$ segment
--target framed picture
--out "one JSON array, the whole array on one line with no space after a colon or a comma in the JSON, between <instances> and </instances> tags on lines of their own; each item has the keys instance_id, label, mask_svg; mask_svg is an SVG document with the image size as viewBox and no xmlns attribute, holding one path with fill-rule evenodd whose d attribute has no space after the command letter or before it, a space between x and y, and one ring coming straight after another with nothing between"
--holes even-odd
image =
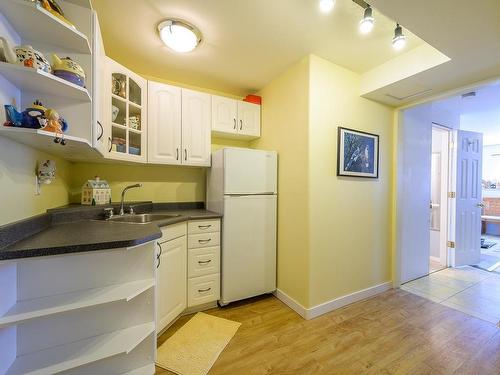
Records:
<instances>
[{"instance_id":1,"label":"framed picture","mask_svg":"<svg viewBox=\"0 0 500 375\"><path fill-rule=\"evenodd\" d=\"M371 178L378 178L379 162L379 136L377 135L351 129L339 127L338 132L337 167L337 176L345 176Z\"/></svg>"}]
</instances>

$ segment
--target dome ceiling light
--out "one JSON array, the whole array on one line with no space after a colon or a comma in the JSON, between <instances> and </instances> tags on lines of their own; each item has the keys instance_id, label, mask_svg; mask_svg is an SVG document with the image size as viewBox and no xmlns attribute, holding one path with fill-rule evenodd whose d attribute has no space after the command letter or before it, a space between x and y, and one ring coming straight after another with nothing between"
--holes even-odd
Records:
<instances>
[{"instance_id":1,"label":"dome ceiling light","mask_svg":"<svg viewBox=\"0 0 500 375\"><path fill-rule=\"evenodd\" d=\"M169 19L159 23L158 28L159 34L161 39L165 45L174 51L181 53L185 53L193 51L202 41L202 35L200 30L194 26L184 21L176 19Z\"/></svg>"}]
</instances>

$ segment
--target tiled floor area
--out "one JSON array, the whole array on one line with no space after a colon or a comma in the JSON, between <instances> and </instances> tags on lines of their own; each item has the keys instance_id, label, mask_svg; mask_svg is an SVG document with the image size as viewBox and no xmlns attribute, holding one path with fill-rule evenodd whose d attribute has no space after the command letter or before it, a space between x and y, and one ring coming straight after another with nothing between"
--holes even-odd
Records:
<instances>
[{"instance_id":1,"label":"tiled floor area","mask_svg":"<svg viewBox=\"0 0 500 375\"><path fill-rule=\"evenodd\" d=\"M431 259L429 262L429 273L432 273L443 269L447 267L443 266L442 266L440 262L435 261Z\"/></svg>"},{"instance_id":2,"label":"tiled floor area","mask_svg":"<svg viewBox=\"0 0 500 375\"><path fill-rule=\"evenodd\" d=\"M481 249L481 261L479 266L484 269L489 269L495 272L500 273L500 236L484 235L480 236L488 241L496 242L496 245L488 249Z\"/></svg>"},{"instance_id":3,"label":"tiled floor area","mask_svg":"<svg viewBox=\"0 0 500 375\"><path fill-rule=\"evenodd\" d=\"M401 289L431 300L473 316L490 322L496 324L500 323L500 274L485 271L472 267L463 267L461 268L449 268L433 273L428 276L410 282L403 285Z\"/></svg>"}]
</instances>

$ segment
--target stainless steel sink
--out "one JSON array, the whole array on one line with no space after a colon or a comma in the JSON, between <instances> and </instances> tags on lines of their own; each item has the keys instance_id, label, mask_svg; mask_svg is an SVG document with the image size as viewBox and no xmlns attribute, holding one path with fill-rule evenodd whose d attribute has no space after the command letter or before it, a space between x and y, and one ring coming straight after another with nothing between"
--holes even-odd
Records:
<instances>
[{"instance_id":1,"label":"stainless steel sink","mask_svg":"<svg viewBox=\"0 0 500 375\"><path fill-rule=\"evenodd\" d=\"M132 214L120 215L114 216L106 220L109 221L122 222L130 223L145 224L150 223L156 221L170 219L175 218L181 216L180 214L160 214L149 213L145 214Z\"/></svg>"}]
</instances>

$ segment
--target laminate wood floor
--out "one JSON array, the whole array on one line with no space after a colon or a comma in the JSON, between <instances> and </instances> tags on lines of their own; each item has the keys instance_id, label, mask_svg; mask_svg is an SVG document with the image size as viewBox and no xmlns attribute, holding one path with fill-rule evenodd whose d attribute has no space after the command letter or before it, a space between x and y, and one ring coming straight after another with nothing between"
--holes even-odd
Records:
<instances>
[{"instance_id":1,"label":"laminate wood floor","mask_svg":"<svg viewBox=\"0 0 500 375\"><path fill-rule=\"evenodd\" d=\"M492 324L402 290L392 290L375 297L343 308L309 321L304 320L280 301L270 296L207 311L209 314L243 323L241 327L214 365L209 374L247 375L276 374L437 374L500 375L500 329ZM158 339L159 346L191 317L187 316L180 319ZM156 373L164 375L173 373L158 368Z\"/></svg>"}]
</instances>

